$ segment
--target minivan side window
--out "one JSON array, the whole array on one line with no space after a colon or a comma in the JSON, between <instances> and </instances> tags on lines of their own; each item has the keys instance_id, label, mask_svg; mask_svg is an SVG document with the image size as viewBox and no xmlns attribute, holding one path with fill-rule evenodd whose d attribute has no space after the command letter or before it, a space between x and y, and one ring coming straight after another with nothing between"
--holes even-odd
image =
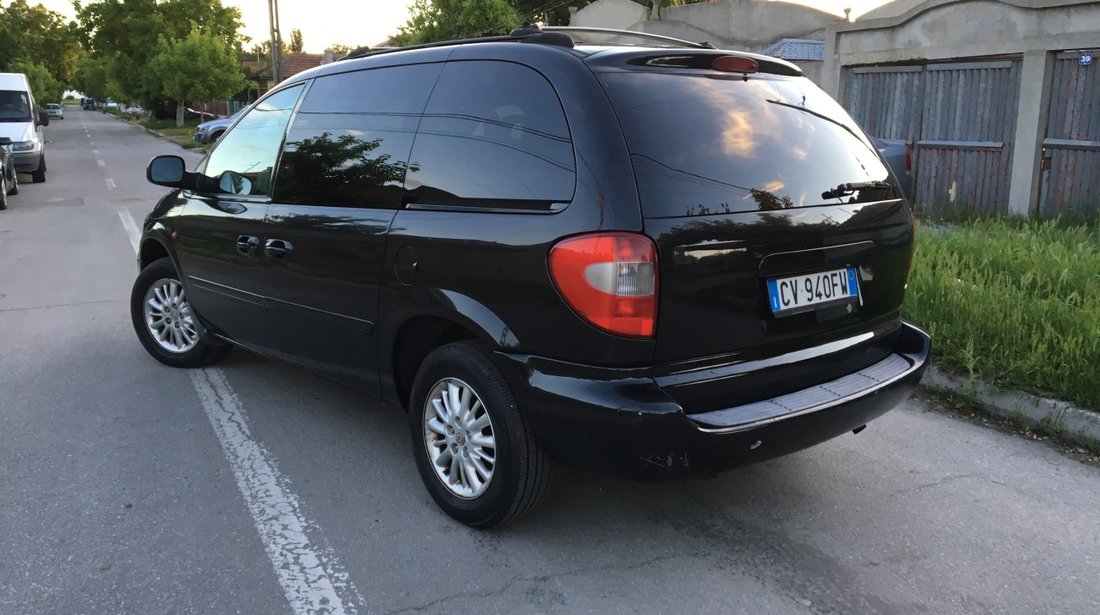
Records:
<instances>
[{"instance_id":1,"label":"minivan side window","mask_svg":"<svg viewBox=\"0 0 1100 615\"><path fill-rule=\"evenodd\" d=\"M430 98L413 147L406 184L408 198L413 204L512 206L533 202L568 202L573 198L576 180L574 152L561 102L550 83L533 69L514 63L498 61L455 61L446 66Z\"/></svg>"},{"instance_id":2,"label":"minivan side window","mask_svg":"<svg viewBox=\"0 0 1100 615\"><path fill-rule=\"evenodd\" d=\"M442 68L442 63L380 68L320 77L314 81L300 106L288 133L276 182L274 199L281 203L398 209L401 205L401 194L414 134L432 88Z\"/></svg>"},{"instance_id":3,"label":"minivan side window","mask_svg":"<svg viewBox=\"0 0 1100 615\"><path fill-rule=\"evenodd\" d=\"M298 85L272 95L258 103L243 116L236 125L221 138L217 146L198 170L206 179L200 191L208 192L263 196L270 195L271 178L289 119L303 88Z\"/></svg>"}]
</instances>

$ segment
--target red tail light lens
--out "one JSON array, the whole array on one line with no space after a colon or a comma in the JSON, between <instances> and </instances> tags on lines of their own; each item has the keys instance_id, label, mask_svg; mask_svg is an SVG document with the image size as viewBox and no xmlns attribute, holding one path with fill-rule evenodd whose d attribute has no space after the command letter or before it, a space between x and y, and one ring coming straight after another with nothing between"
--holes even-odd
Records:
<instances>
[{"instance_id":1,"label":"red tail light lens","mask_svg":"<svg viewBox=\"0 0 1100 615\"><path fill-rule=\"evenodd\" d=\"M722 56L715 59L712 63L712 68L717 71L745 73L754 73L758 71L759 67L757 62L750 58L735 56Z\"/></svg>"},{"instance_id":2,"label":"red tail light lens","mask_svg":"<svg viewBox=\"0 0 1100 615\"><path fill-rule=\"evenodd\" d=\"M910 144L906 144L905 149L905 169L907 173L911 173L912 169L912 161L911 154L912 152Z\"/></svg>"},{"instance_id":3,"label":"red tail light lens","mask_svg":"<svg viewBox=\"0 0 1100 615\"><path fill-rule=\"evenodd\" d=\"M584 319L598 328L620 335L636 337L652 337L655 332L658 281L656 247L650 239L641 235L625 233L603 233L566 239L554 246L549 254L549 270L553 281L565 301Z\"/></svg>"}]
</instances>

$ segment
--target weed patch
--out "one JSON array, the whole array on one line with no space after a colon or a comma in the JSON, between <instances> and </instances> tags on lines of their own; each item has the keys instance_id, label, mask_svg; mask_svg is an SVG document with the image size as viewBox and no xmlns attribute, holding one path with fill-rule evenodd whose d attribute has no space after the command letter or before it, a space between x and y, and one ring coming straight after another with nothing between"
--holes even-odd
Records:
<instances>
[{"instance_id":1,"label":"weed patch","mask_svg":"<svg viewBox=\"0 0 1100 615\"><path fill-rule=\"evenodd\" d=\"M922 224L917 234L915 263L903 311L905 317L932 332L937 361L969 375L995 382L1003 387L1057 398L1100 410L1100 236L1097 227L1070 226L1054 221L1035 222L989 219L968 221L944 226Z\"/></svg>"}]
</instances>

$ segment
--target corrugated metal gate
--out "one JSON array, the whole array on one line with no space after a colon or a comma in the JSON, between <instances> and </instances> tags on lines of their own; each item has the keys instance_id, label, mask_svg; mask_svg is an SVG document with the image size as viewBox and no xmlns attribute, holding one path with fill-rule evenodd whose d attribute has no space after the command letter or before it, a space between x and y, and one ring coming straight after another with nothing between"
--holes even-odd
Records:
<instances>
[{"instance_id":1,"label":"corrugated metal gate","mask_svg":"<svg viewBox=\"0 0 1100 615\"><path fill-rule=\"evenodd\" d=\"M1084 66L1079 65L1077 52L1056 55L1051 86L1051 95L1046 134L1043 144L1042 169L1039 196L1039 214L1044 217L1052 217L1062 214L1091 218L1097 215L1100 204L1100 63ZM1100 56L1099 50L1092 55Z\"/></svg>"},{"instance_id":2,"label":"corrugated metal gate","mask_svg":"<svg viewBox=\"0 0 1100 615\"><path fill-rule=\"evenodd\" d=\"M940 215L1006 212L1012 153L1019 94L1020 61L1006 60L902 66L846 68L844 102L851 114L870 135L906 140L913 145L914 202L919 210Z\"/></svg>"}]
</instances>

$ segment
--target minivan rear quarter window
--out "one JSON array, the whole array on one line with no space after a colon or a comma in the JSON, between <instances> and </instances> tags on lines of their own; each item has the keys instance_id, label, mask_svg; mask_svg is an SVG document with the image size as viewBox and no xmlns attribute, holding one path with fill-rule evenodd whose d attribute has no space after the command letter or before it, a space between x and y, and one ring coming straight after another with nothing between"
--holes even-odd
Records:
<instances>
[{"instance_id":1,"label":"minivan rear quarter window","mask_svg":"<svg viewBox=\"0 0 1100 615\"><path fill-rule=\"evenodd\" d=\"M758 75L748 78L726 74L627 70L598 74L617 112L632 156L645 217L674 217L789 208L895 198L894 188L867 190L827 199L822 195L843 183L889 181L889 173L872 144L839 105L806 79Z\"/></svg>"},{"instance_id":2,"label":"minivan rear quarter window","mask_svg":"<svg viewBox=\"0 0 1100 615\"><path fill-rule=\"evenodd\" d=\"M414 204L510 206L571 201L575 187L574 153L562 106L552 86L542 75L530 68L514 63L498 61L464 61L447 64L432 94L420 125L410 160L407 187Z\"/></svg>"}]
</instances>

